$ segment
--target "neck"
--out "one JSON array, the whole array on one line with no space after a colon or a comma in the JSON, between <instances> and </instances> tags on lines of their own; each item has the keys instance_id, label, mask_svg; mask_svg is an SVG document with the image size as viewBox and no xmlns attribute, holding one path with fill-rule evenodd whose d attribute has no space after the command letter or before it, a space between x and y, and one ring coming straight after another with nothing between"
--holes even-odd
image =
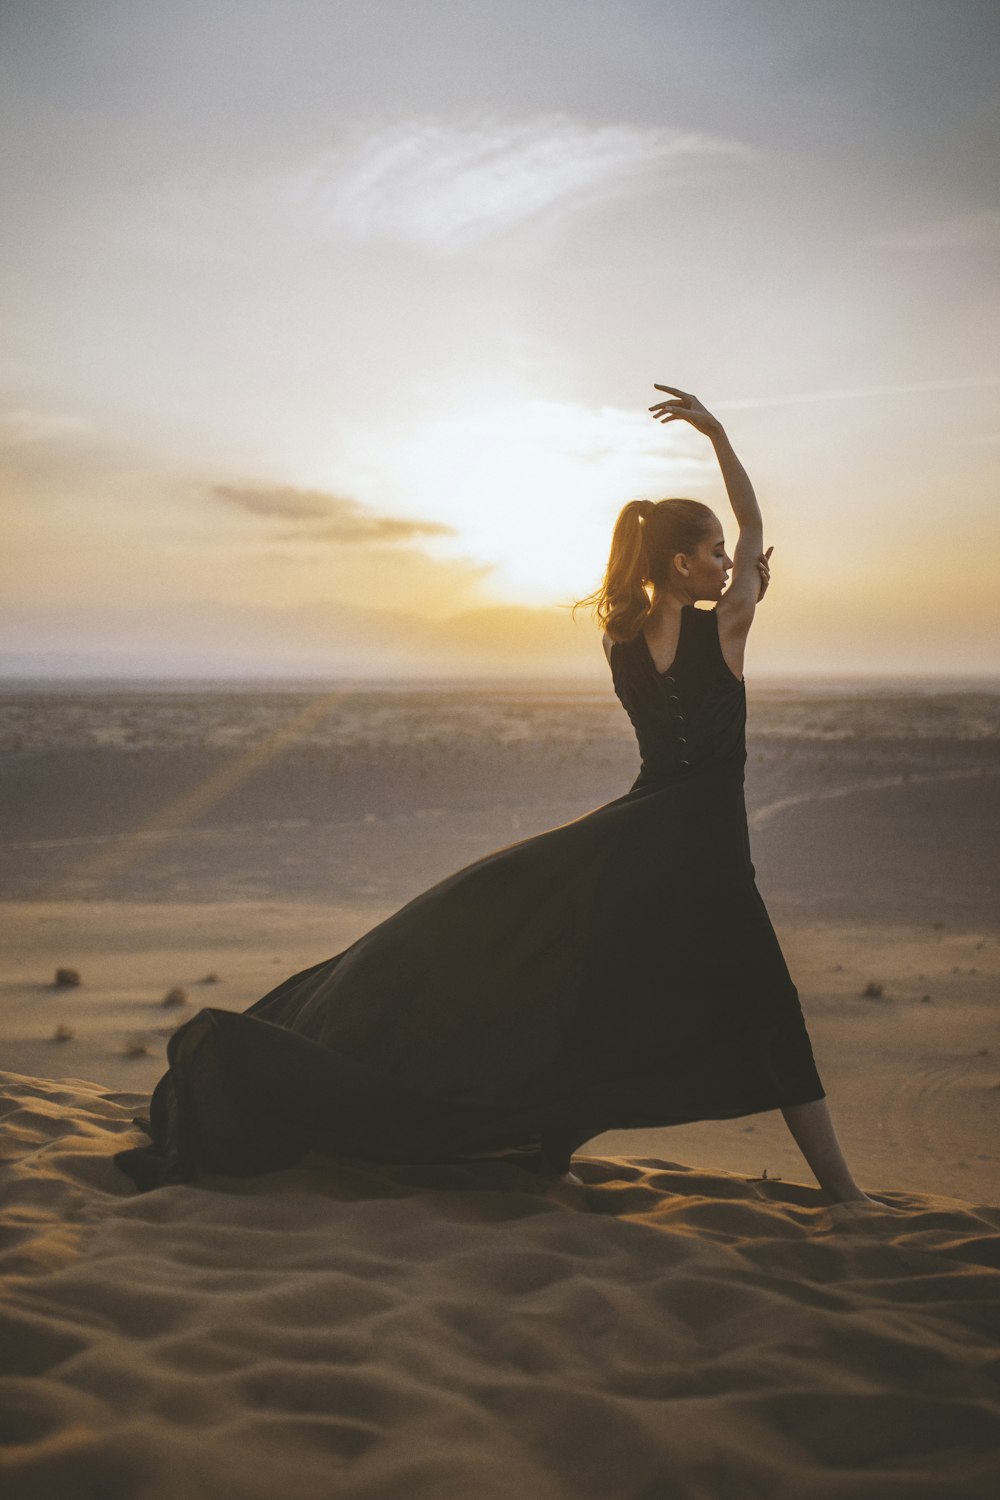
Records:
<instances>
[{"instance_id":1,"label":"neck","mask_svg":"<svg viewBox=\"0 0 1000 1500\"><path fill-rule=\"evenodd\" d=\"M684 606L695 602L690 595L679 591L669 590L653 590L650 608L650 616L654 618L660 618L673 613L679 613Z\"/></svg>"}]
</instances>

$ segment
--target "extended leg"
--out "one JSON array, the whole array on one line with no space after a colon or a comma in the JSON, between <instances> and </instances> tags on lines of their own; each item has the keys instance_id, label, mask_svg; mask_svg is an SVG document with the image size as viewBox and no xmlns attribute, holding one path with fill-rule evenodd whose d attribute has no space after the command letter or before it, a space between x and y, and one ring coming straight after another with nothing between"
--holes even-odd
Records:
<instances>
[{"instance_id":1,"label":"extended leg","mask_svg":"<svg viewBox=\"0 0 1000 1500\"><path fill-rule=\"evenodd\" d=\"M803 1104L784 1107L782 1113L788 1128L820 1185L834 1202L874 1202L856 1183L841 1149L825 1098Z\"/></svg>"}]
</instances>

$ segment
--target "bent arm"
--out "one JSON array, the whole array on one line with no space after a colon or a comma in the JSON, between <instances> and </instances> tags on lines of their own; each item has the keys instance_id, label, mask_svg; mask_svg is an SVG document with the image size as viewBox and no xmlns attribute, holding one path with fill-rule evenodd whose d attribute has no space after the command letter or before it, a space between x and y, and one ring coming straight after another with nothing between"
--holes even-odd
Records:
<instances>
[{"instance_id":1,"label":"bent arm","mask_svg":"<svg viewBox=\"0 0 1000 1500\"><path fill-rule=\"evenodd\" d=\"M656 403L648 409L661 424L682 419L710 439L714 447L729 499L739 527L739 535L733 554L733 569L729 586L716 605L716 616L724 655L734 675L741 678L744 647L757 604L768 582L768 553L763 555L763 522L753 487L720 422L693 394L664 384L656 384L654 389L668 393L671 398Z\"/></svg>"},{"instance_id":2,"label":"bent arm","mask_svg":"<svg viewBox=\"0 0 1000 1500\"><path fill-rule=\"evenodd\" d=\"M710 434L730 502L741 533L754 527L759 530L761 541L763 537L763 521L754 490L746 470L736 454L721 424Z\"/></svg>"},{"instance_id":3,"label":"bent arm","mask_svg":"<svg viewBox=\"0 0 1000 1500\"><path fill-rule=\"evenodd\" d=\"M733 552L733 569L729 585L716 607L720 644L727 663L737 679L742 680L746 643L761 593L760 559L763 549L763 521L754 490L746 471L721 426L709 434L715 450L729 499L739 527L739 533Z\"/></svg>"},{"instance_id":4,"label":"bent arm","mask_svg":"<svg viewBox=\"0 0 1000 1500\"><path fill-rule=\"evenodd\" d=\"M733 570L729 586L720 602L720 625L725 618L730 629L741 628L744 639L752 621L761 590L761 580L758 564L763 551L763 520L752 484L727 435L721 425L710 434L726 489L739 529L739 534L733 553Z\"/></svg>"}]
</instances>

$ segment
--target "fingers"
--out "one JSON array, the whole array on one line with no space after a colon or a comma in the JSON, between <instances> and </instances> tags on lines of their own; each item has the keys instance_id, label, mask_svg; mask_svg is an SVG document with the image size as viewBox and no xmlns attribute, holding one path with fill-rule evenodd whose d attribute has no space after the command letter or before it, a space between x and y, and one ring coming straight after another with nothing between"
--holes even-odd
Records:
<instances>
[{"instance_id":1,"label":"fingers","mask_svg":"<svg viewBox=\"0 0 1000 1500\"><path fill-rule=\"evenodd\" d=\"M663 423L680 418L691 420L699 413L700 407L696 399L691 394L677 388L655 383L654 389L666 392L674 398L656 403L648 408L651 414Z\"/></svg>"},{"instance_id":2,"label":"fingers","mask_svg":"<svg viewBox=\"0 0 1000 1500\"><path fill-rule=\"evenodd\" d=\"M661 401L649 407L649 412L661 422L681 418L687 421L700 432L707 434L719 425L714 417L704 407L696 397L677 388L656 384L655 389L670 392L675 399Z\"/></svg>"},{"instance_id":3,"label":"fingers","mask_svg":"<svg viewBox=\"0 0 1000 1500\"><path fill-rule=\"evenodd\" d=\"M663 401L652 406L647 409L657 418L663 421L669 421L678 416L684 417L688 414L680 401Z\"/></svg>"}]
</instances>

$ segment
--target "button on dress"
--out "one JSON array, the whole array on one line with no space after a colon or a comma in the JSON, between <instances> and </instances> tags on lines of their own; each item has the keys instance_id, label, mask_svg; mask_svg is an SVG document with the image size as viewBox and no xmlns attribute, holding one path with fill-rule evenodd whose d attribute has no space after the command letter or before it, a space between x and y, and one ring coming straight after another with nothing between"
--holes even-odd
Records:
<instances>
[{"instance_id":1,"label":"button on dress","mask_svg":"<svg viewBox=\"0 0 1000 1500\"><path fill-rule=\"evenodd\" d=\"M744 798L746 698L722 654L715 610L682 610L677 653L667 672L658 672L643 634L611 648L612 685L636 731L641 769L627 793L567 823L489 853L421 893L342 951L288 978L243 1012L204 1008L173 1034L167 1048L169 1067L151 1095L147 1145L120 1152L114 1159L141 1189L190 1180L205 1171L250 1176L296 1163L311 1150L385 1162L436 1162L508 1154L525 1163L565 1172L574 1149L601 1132L741 1116L824 1098L797 992L754 878Z\"/></svg>"}]
</instances>

